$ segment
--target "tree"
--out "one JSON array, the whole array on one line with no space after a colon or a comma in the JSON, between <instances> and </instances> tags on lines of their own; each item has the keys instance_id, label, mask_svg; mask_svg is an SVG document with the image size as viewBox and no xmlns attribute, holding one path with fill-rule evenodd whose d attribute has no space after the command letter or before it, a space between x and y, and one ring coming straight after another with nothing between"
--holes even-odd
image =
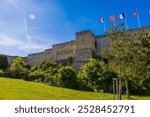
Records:
<instances>
[{"instance_id":1,"label":"tree","mask_svg":"<svg viewBox=\"0 0 150 117\"><path fill-rule=\"evenodd\" d=\"M56 73L57 73L58 67L56 63L46 60L47 61L45 61L38 65L33 66L30 70L30 74L29 77L30 75L30 80L39 80L40 78L41 82L48 83L50 85L56 85L55 79L53 78Z\"/></svg>"},{"instance_id":2,"label":"tree","mask_svg":"<svg viewBox=\"0 0 150 117\"><path fill-rule=\"evenodd\" d=\"M103 90L105 92L111 92L112 90L112 78L117 76L115 74L115 73L110 70L109 70L108 66L101 60L91 59L90 60L87 64L86 63L83 67L81 71L80 71L78 76L80 80L83 84L83 86L87 86L87 88L93 89L95 91Z\"/></svg>"},{"instance_id":3,"label":"tree","mask_svg":"<svg viewBox=\"0 0 150 117\"><path fill-rule=\"evenodd\" d=\"M62 66L62 67L58 69L58 72L55 76L55 77L57 80L57 85L60 86L70 88L76 88L77 79L75 70L70 66Z\"/></svg>"},{"instance_id":4,"label":"tree","mask_svg":"<svg viewBox=\"0 0 150 117\"><path fill-rule=\"evenodd\" d=\"M11 65L10 70L13 76L19 78L23 78L28 75L28 71L26 67L26 63L24 61L21 57L16 57L18 58L14 59Z\"/></svg>"},{"instance_id":5,"label":"tree","mask_svg":"<svg viewBox=\"0 0 150 117\"><path fill-rule=\"evenodd\" d=\"M127 80L129 80L129 84L135 85L131 87L133 88L134 86L139 87L142 89L144 87L139 83L142 81L143 77L143 75L149 71L150 71L150 58L149 60L150 52L150 33L143 31L137 31L132 33L128 31L124 30L121 29L120 26L116 26L109 30L108 34L107 34L109 41L110 49L108 50L104 49L103 54L109 61L109 65L111 68L113 70L118 74L119 78L125 79L126 90L127 94L129 94L129 90L127 84Z\"/></svg>"},{"instance_id":6,"label":"tree","mask_svg":"<svg viewBox=\"0 0 150 117\"><path fill-rule=\"evenodd\" d=\"M8 66L7 56L3 55L0 55L0 69L6 69Z\"/></svg>"}]
</instances>

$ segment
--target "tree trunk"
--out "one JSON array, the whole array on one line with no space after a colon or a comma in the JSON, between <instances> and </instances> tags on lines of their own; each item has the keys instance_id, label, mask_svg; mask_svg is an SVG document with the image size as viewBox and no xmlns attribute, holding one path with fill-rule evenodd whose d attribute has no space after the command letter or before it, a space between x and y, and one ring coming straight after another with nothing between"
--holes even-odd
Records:
<instances>
[{"instance_id":1,"label":"tree trunk","mask_svg":"<svg viewBox=\"0 0 150 117\"><path fill-rule=\"evenodd\" d=\"M117 100L119 100L119 86L118 77L116 80L116 88Z\"/></svg>"},{"instance_id":2,"label":"tree trunk","mask_svg":"<svg viewBox=\"0 0 150 117\"><path fill-rule=\"evenodd\" d=\"M116 90L115 85L115 78L113 78L113 98L115 101L115 88Z\"/></svg>"},{"instance_id":3,"label":"tree trunk","mask_svg":"<svg viewBox=\"0 0 150 117\"><path fill-rule=\"evenodd\" d=\"M119 100L122 100L122 94L121 96L122 92L122 82L121 78L117 80L119 80Z\"/></svg>"},{"instance_id":4,"label":"tree trunk","mask_svg":"<svg viewBox=\"0 0 150 117\"><path fill-rule=\"evenodd\" d=\"M129 80L125 79L125 84L127 97L128 101L130 98L129 93L128 82L128 81Z\"/></svg>"}]
</instances>

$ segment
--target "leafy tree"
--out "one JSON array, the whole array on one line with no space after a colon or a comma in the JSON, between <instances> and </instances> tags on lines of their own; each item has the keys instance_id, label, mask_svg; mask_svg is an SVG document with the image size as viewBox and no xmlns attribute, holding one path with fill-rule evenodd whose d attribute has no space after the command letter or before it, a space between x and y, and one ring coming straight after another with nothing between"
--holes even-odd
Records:
<instances>
[{"instance_id":1,"label":"leafy tree","mask_svg":"<svg viewBox=\"0 0 150 117\"><path fill-rule=\"evenodd\" d=\"M6 69L8 66L7 56L3 55L0 55L0 69Z\"/></svg>"},{"instance_id":2,"label":"leafy tree","mask_svg":"<svg viewBox=\"0 0 150 117\"><path fill-rule=\"evenodd\" d=\"M150 33L144 31L140 31L132 32L126 31L121 29L120 26L118 26L111 29L110 29L107 35L109 40L110 49L109 50L105 50L104 49L103 54L109 61L109 66L118 74L119 78L125 79L126 89L127 94L129 94L129 90L127 84L127 80L129 80L129 87L130 89L135 88L136 90L140 88L141 89L145 88L144 87L142 83L143 77L144 79L143 75L149 71L150 71L150 58L149 60L150 52ZM138 90L136 93L139 92ZM131 83L132 85L132 86L130 85Z\"/></svg>"},{"instance_id":3,"label":"leafy tree","mask_svg":"<svg viewBox=\"0 0 150 117\"><path fill-rule=\"evenodd\" d=\"M55 76L56 82L57 80L57 85L60 86L70 88L76 88L76 85L77 79L75 70L70 66L62 66L62 67L58 69L58 72Z\"/></svg>"},{"instance_id":4,"label":"leafy tree","mask_svg":"<svg viewBox=\"0 0 150 117\"><path fill-rule=\"evenodd\" d=\"M19 78L24 78L28 76L28 71L26 67L26 63L24 61L21 57L16 57L18 58L14 59L10 67L10 70L13 76Z\"/></svg>"},{"instance_id":5,"label":"leafy tree","mask_svg":"<svg viewBox=\"0 0 150 117\"><path fill-rule=\"evenodd\" d=\"M102 60L90 59L90 60L87 64L86 63L83 67L81 71L80 71L78 76L83 85L83 86L87 86L87 88L93 89L95 91L103 90L105 92L111 92L112 90L112 78L116 76L114 72L110 71L108 67Z\"/></svg>"},{"instance_id":6,"label":"leafy tree","mask_svg":"<svg viewBox=\"0 0 150 117\"><path fill-rule=\"evenodd\" d=\"M146 72L148 73L144 74L143 79L141 84L142 84L144 90L143 91L145 94L150 95L150 72Z\"/></svg>"},{"instance_id":7,"label":"leafy tree","mask_svg":"<svg viewBox=\"0 0 150 117\"><path fill-rule=\"evenodd\" d=\"M38 80L40 78L42 82L47 83L50 85L56 85L55 80L53 78L54 76L57 72L58 67L56 63L52 62L47 60L48 61L45 61L39 65L37 65L33 66L30 70L30 79L33 80Z\"/></svg>"}]
</instances>

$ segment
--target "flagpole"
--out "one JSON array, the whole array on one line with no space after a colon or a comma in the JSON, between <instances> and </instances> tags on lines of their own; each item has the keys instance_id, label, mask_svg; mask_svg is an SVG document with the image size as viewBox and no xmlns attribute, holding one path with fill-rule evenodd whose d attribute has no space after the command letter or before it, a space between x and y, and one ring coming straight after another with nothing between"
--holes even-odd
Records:
<instances>
[{"instance_id":1,"label":"flagpole","mask_svg":"<svg viewBox=\"0 0 150 117\"><path fill-rule=\"evenodd\" d=\"M114 28L115 26L115 15L114 17Z\"/></svg>"},{"instance_id":2,"label":"flagpole","mask_svg":"<svg viewBox=\"0 0 150 117\"><path fill-rule=\"evenodd\" d=\"M140 22L138 10L136 7L137 14L138 12L137 17L139 28L141 27Z\"/></svg>"},{"instance_id":3,"label":"flagpole","mask_svg":"<svg viewBox=\"0 0 150 117\"><path fill-rule=\"evenodd\" d=\"M137 16L139 28L141 27L139 16L140 15Z\"/></svg>"},{"instance_id":4,"label":"flagpole","mask_svg":"<svg viewBox=\"0 0 150 117\"><path fill-rule=\"evenodd\" d=\"M126 29L128 29L127 21L125 17L125 19Z\"/></svg>"},{"instance_id":5,"label":"flagpole","mask_svg":"<svg viewBox=\"0 0 150 117\"><path fill-rule=\"evenodd\" d=\"M104 22L104 34L105 32L105 20Z\"/></svg>"}]
</instances>

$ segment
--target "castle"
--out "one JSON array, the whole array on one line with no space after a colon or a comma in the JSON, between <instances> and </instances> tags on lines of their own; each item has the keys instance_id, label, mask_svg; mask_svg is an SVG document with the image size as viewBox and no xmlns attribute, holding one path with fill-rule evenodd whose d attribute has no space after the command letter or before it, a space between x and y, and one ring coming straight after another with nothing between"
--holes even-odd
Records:
<instances>
[{"instance_id":1,"label":"castle","mask_svg":"<svg viewBox=\"0 0 150 117\"><path fill-rule=\"evenodd\" d=\"M66 64L67 64L69 60L71 62L73 63L69 63L77 70L80 70L81 66L88 62L90 58L94 55L98 56L102 56L102 49L105 48L109 48L108 44L108 40L106 36L107 35L96 36L89 30L85 30L87 31L84 31L76 33L76 39L73 41L68 42L59 44L53 45L51 49L47 49L43 52L33 54L29 54L27 57L23 57L23 58L27 64L32 66L40 63L46 60L49 60L58 62ZM131 34L132 33L138 30L144 30L150 32L150 26L141 28L138 29L130 30ZM11 64L12 62L17 56L7 56L8 63Z\"/></svg>"}]
</instances>

